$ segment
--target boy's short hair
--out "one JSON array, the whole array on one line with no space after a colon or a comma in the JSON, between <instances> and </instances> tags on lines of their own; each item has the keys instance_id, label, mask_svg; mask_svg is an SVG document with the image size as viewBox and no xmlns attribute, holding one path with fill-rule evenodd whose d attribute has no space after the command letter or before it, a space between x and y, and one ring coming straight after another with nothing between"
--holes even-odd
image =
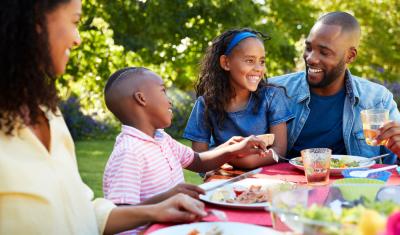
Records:
<instances>
[{"instance_id":1,"label":"boy's short hair","mask_svg":"<svg viewBox=\"0 0 400 235\"><path fill-rule=\"evenodd\" d=\"M119 99L123 97L126 92L124 88L120 86L115 86L119 83L129 78L135 78L135 76L149 70L143 67L127 67L122 69L118 70L111 75L108 79L104 89L104 93L105 103L108 109L123 123L124 112L120 105ZM115 90L111 88L116 87Z\"/></svg>"},{"instance_id":2,"label":"boy's short hair","mask_svg":"<svg viewBox=\"0 0 400 235\"><path fill-rule=\"evenodd\" d=\"M104 92L107 93L112 86L113 86L115 82L122 80L123 80L129 76L127 75L132 75L136 74L141 73L148 70L147 68L141 67L128 67L118 70L111 75L107 81L107 82L105 86Z\"/></svg>"}]
</instances>

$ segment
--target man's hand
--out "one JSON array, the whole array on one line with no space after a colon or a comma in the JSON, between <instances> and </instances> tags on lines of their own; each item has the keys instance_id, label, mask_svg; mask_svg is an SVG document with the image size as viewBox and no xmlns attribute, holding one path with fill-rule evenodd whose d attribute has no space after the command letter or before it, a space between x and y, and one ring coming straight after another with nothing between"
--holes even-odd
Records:
<instances>
[{"instance_id":1,"label":"man's hand","mask_svg":"<svg viewBox=\"0 0 400 235\"><path fill-rule=\"evenodd\" d=\"M377 142L384 141L382 140L387 140L386 144L385 145L388 149L394 153L399 157L400 157L400 124L396 122L392 121L387 123L384 126L379 129L380 133L376 138Z\"/></svg>"},{"instance_id":2,"label":"man's hand","mask_svg":"<svg viewBox=\"0 0 400 235\"><path fill-rule=\"evenodd\" d=\"M207 215L204 209L204 205L203 203L184 194L180 193L162 202L155 205L157 209L157 213L155 213L155 221L160 222L186 222L198 220L203 217Z\"/></svg>"}]
</instances>

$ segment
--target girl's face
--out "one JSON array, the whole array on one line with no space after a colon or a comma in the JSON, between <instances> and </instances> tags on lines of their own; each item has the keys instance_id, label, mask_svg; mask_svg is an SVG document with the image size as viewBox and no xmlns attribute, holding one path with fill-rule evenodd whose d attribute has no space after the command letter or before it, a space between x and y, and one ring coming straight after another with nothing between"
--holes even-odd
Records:
<instances>
[{"instance_id":1,"label":"girl's face","mask_svg":"<svg viewBox=\"0 0 400 235\"><path fill-rule=\"evenodd\" d=\"M51 58L55 75L60 75L64 73L69 57L70 51L72 47L79 45L81 41L78 30L78 24L80 20L81 12L81 0L72 0L67 3L60 4L57 8L46 14L47 25L50 53Z\"/></svg>"},{"instance_id":2,"label":"girl's face","mask_svg":"<svg viewBox=\"0 0 400 235\"><path fill-rule=\"evenodd\" d=\"M236 91L241 90L255 91L257 88L259 83L264 77L266 68L265 67L265 51L263 43L259 39L255 38L247 38L240 42L232 51L232 53L228 56L223 55L220 59L220 63L221 67L230 73L230 84L234 87Z\"/></svg>"}]
</instances>

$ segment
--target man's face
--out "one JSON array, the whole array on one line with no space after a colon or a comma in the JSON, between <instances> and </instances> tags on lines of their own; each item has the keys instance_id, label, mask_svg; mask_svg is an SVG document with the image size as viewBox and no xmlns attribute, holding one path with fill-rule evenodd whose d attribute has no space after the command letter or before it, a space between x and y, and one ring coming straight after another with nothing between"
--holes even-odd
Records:
<instances>
[{"instance_id":1,"label":"man's face","mask_svg":"<svg viewBox=\"0 0 400 235\"><path fill-rule=\"evenodd\" d=\"M311 30L305 42L305 50L303 56L305 62L307 82L311 88L326 88L333 83L343 77L346 69L346 53L348 49L349 36L341 31L341 27L336 25L328 25L317 22Z\"/></svg>"}]
</instances>

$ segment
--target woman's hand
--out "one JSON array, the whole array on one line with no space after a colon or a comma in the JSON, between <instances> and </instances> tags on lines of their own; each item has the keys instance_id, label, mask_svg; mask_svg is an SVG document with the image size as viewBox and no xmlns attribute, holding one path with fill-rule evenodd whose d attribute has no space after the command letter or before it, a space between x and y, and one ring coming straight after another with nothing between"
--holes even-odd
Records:
<instances>
[{"instance_id":1,"label":"woman's hand","mask_svg":"<svg viewBox=\"0 0 400 235\"><path fill-rule=\"evenodd\" d=\"M156 209L155 217L155 221L160 222L186 222L198 220L207 215L206 211L204 209L204 203L203 203L184 194L180 193L162 202L155 205Z\"/></svg>"}]
</instances>

